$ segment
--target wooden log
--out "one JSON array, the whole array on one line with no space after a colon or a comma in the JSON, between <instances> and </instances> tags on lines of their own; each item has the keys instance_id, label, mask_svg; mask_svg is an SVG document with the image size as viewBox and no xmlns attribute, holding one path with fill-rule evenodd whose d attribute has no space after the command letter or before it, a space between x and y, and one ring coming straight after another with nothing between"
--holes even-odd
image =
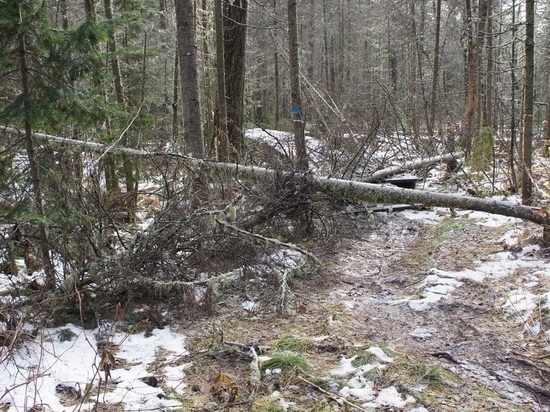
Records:
<instances>
[{"instance_id":1,"label":"wooden log","mask_svg":"<svg viewBox=\"0 0 550 412\"><path fill-rule=\"evenodd\" d=\"M110 147L106 145L69 139L34 132L33 137L38 140L60 144L79 147L84 150L95 151L101 153L111 152L139 156L165 156L173 158L199 169L211 170L222 173L237 179L248 179L255 181L271 182L282 175L307 176L310 180L313 189L329 195L335 198L353 200L358 202L408 204L421 204L428 206L450 207L484 212L518 218L536 223L544 227L544 242L550 242L550 214L547 210L494 199L483 199L455 194L437 193L414 189L404 189L392 186L315 176L309 173L281 172L256 166L244 166L239 164L214 162L171 153L159 152L153 153L141 150L118 147ZM17 129L0 126L0 131L21 134Z\"/></svg>"}]
</instances>

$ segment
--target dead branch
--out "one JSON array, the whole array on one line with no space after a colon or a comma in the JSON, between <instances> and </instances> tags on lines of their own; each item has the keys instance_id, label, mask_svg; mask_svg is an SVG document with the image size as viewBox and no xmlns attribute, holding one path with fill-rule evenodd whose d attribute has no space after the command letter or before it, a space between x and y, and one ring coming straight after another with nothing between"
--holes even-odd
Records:
<instances>
[{"instance_id":1,"label":"dead branch","mask_svg":"<svg viewBox=\"0 0 550 412\"><path fill-rule=\"evenodd\" d=\"M258 239L266 243L274 245L278 247L284 247L298 252L302 254L316 263L320 264L319 259L311 253L301 248L296 245L286 242L282 242L276 239L267 237L241 229L234 225L230 224L222 219L216 217L215 221L222 226L223 226L238 233Z\"/></svg>"},{"instance_id":2,"label":"dead branch","mask_svg":"<svg viewBox=\"0 0 550 412\"><path fill-rule=\"evenodd\" d=\"M357 410L367 412L367 409L365 409L360 406L353 403L342 397L338 396L335 395L325 390L319 386L300 376L298 376L298 380L299 379L316 389L318 391L326 395L333 400L339 404L343 403Z\"/></svg>"},{"instance_id":3,"label":"dead branch","mask_svg":"<svg viewBox=\"0 0 550 412\"><path fill-rule=\"evenodd\" d=\"M453 161L464 156L464 152L457 152L448 154L406 163L402 165L398 165L377 171L365 178L361 179L361 182L368 183L377 182L393 175L430 166L440 163Z\"/></svg>"}]
</instances>

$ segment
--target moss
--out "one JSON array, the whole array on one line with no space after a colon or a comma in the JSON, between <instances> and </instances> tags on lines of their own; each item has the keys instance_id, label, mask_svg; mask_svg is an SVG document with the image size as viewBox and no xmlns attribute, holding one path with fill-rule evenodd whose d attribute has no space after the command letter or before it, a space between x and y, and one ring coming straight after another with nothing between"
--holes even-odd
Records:
<instances>
[{"instance_id":1,"label":"moss","mask_svg":"<svg viewBox=\"0 0 550 412\"><path fill-rule=\"evenodd\" d=\"M466 162L466 165L471 167L473 172L481 172L490 170L493 164L494 146L494 137L491 128L485 126L480 129L478 134L474 139L472 152Z\"/></svg>"}]
</instances>

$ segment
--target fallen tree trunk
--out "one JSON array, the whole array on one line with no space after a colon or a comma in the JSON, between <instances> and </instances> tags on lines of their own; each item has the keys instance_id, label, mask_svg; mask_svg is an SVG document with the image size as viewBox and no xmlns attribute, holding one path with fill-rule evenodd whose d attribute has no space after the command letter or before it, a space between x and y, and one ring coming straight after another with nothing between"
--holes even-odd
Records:
<instances>
[{"instance_id":1,"label":"fallen tree trunk","mask_svg":"<svg viewBox=\"0 0 550 412\"><path fill-rule=\"evenodd\" d=\"M550 213L543 209L526 206L519 204L491 199L484 199L467 196L431 192L413 189L403 189L392 186L315 176L308 174L313 190L320 191L336 198L352 200L359 202L384 203L403 203L422 204L428 206L451 207L478 211L518 218L536 223L544 227L544 242L550 242ZM238 179L248 179L255 181L271 182L282 175L291 175L302 176L302 174L291 172L280 172L265 168L228 163L221 163L202 160L176 154L157 152L152 153L142 150L114 147L96 143L86 142L37 133L33 133L33 137L38 140L79 147L84 150L100 152L123 153L136 156L165 156L177 159L196 168L216 171ZM20 134L18 130L0 126L0 130Z\"/></svg>"},{"instance_id":2,"label":"fallen tree trunk","mask_svg":"<svg viewBox=\"0 0 550 412\"><path fill-rule=\"evenodd\" d=\"M378 182L388 177L401 173L430 166L435 164L455 161L464 156L464 152L457 152L448 154L406 163L402 165L397 165L377 171L366 177L361 179L361 182L367 183Z\"/></svg>"}]
</instances>

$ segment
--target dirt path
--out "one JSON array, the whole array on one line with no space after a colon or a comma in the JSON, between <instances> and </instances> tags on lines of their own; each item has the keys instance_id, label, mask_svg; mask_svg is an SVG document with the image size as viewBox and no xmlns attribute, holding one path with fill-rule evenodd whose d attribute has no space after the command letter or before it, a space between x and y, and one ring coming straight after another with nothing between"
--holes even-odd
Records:
<instances>
[{"instance_id":1,"label":"dirt path","mask_svg":"<svg viewBox=\"0 0 550 412\"><path fill-rule=\"evenodd\" d=\"M303 354L312 366L304 376L317 383L308 385L298 378L264 376L260 385L253 391L256 400L261 395L287 402L289 411L315 411L346 410L346 406L333 400L343 396L358 408L348 410L391 411L550 411L550 369L548 365L550 312L541 296L538 307L529 320L521 321L503 307L518 290L529 288L531 295L547 293L550 289L550 275L544 266L544 256L524 239L518 243L523 247L511 248L500 239L515 227L483 225L483 221L462 216L451 218L432 215L433 220L417 219L405 212L389 215L377 215L374 220L357 218L355 233L323 257L325 265L316 275L299 277L290 283L291 293L286 317L274 314L273 305L278 293L266 293L256 310L243 310L241 302L223 302L224 307L207 324L193 324L190 330L191 359L196 366L188 372L186 383L205 396L213 384L208 380L220 373L233 377L231 383L242 389L242 399L246 407L235 406L232 410L269 410L249 400L250 357L240 348L220 343L233 341L265 348L264 355L273 356L284 337L295 337L313 342ZM346 360L373 359L365 354L374 346L381 349L393 359L378 362L375 376L371 373L339 375L334 372ZM535 335L524 328L536 314L539 318L539 333ZM398 401L378 400L387 388L398 394ZM375 403L367 402L358 395L363 388L371 389ZM522 223L516 228L519 235L532 232L533 228ZM206 408L189 410L218 410L219 402L210 402ZM209 357L192 356L199 353L210 353ZM351 383L354 379L363 382L355 387Z\"/></svg>"},{"instance_id":2,"label":"dirt path","mask_svg":"<svg viewBox=\"0 0 550 412\"><path fill-rule=\"evenodd\" d=\"M331 291L330 296L344 306L345 312L353 318L352 324L356 334L366 340L383 343L413 358L418 362L441 366L459 376L463 381L457 385L449 399L441 400L434 410L452 409L469 410L550 410L548 394L550 371L541 361L548 356L548 339L543 336L538 338L524 332L524 325L503 313L502 305L509 295L508 290L531 278L537 271L542 275L540 267L520 268L509 274L496 272L497 278L488 277L480 281L462 280L457 287L455 278L447 278L449 282L430 283L429 277L439 270L458 271L479 266L479 259L491 260L490 256L503 251L504 244L500 239L505 229L479 225L475 220L465 218L445 219L436 224L429 225L395 214L390 217L381 215L378 228L351 244L347 250L339 254L332 268L348 286ZM442 296L434 303L424 292L431 287ZM540 290L548 290L549 274L539 276ZM546 397L537 392L537 387L546 391Z\"/></svg>"}]
</instances>

